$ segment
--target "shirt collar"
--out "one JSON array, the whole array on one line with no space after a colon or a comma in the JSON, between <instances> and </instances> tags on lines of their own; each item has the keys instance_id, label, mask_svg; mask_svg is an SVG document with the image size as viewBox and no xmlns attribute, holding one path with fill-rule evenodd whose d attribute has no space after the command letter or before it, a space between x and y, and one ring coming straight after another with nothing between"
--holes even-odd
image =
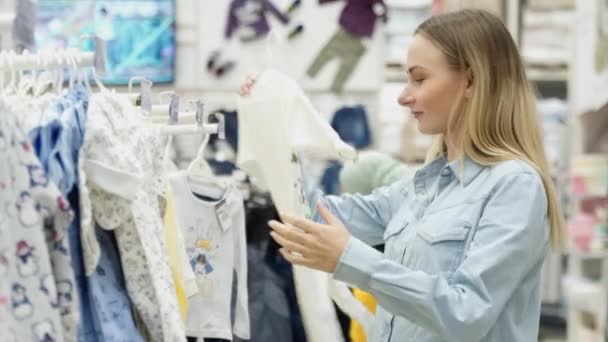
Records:
<instances>
[{"instance_id":1,"label":"shirt collar","mask_svg":"<svg viewBox=\"0 0 608 342\"><path fill-rule=\"evenodd\" d=\"M461 159L457 159L448 163L446 158L442 156L434 160L421 169L416 174L417 178L432 176L439 173L443 168L448 167L459 180L462 180L464 185L467 186L484 168L484 166L474 161L466 154L462 160L462 164L464 168L461 173Z\"/></svg>"},{"instance_id":2,"label":"shirt collar","mask_svg":"<svg viewBox=\"0 0 608 342\"><path fill-rule=\"evenodd\" d=\"M452 170L453 174L458 176L458 179L462 181L464 186L469 185L474 178L484 169L484 166L478 163L473 160L466 154L463 159L458 159L448 163L447 166ZM462 160L462 165L465 169L461 169L461 160Z\"/></svg>"}]
</instances>

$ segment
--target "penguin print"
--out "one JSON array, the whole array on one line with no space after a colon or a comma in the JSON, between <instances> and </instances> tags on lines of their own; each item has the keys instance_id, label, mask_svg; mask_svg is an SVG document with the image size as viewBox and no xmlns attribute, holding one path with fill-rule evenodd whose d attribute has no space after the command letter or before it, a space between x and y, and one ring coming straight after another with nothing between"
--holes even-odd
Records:
<instances>
[{"instance_id":1,"label":"penguin print","mask_svg":"<svg viewBox=\"0 0 608 342\"><path fill-rule=\"evenodd\" d=\"M30 152L31 150L31 145L26 141L22 141L21 144L21 146L24 152Z\"/></svg>"},{"instance_id":2,"label":"penguin print","mask_svg":"<svg viewBox=\"0 0 608 342\"><path fill-rule=\"evenodd\" d=\"M33 275L37 273L38 269L38 261L36 256L34 253L35 248L31 246L24 240L20 240L17 244L16 250L17 262L17 268L20 276L24 277Z\"/></svg>"},{"instance_id":3,"label":"penguin print","mask_svg":"<svg viewBox=\"0 0 608 342\"><path fill-rule=\"evenodd\" d=\"M32 316L33 312L33 306L28 297L24 286L18 283L14 283L12 287L11 300L11 307L14 318L20 321L28 318Z\"/></svg>"},{"instance_id":4,"label":"penguin print","mask_svg":"<svg viewBox=\"0 0 608 342\"><path fill-rule=\"evenodd\" d=\"M58 341L53 323L49 320L45 320L32 325L32 331L36 342L53 342Z\"/></svg>"},{"instance_id":5,"label":"penguin print","mask_svg":"<svg viewBox=\"0 0 608 342\"><path fill-rule=\"evenodd\" d=\"M25 165L28 171L30 180L30 185L31 187L40 186L46 186L48 183L48 179L46 176L45 172L40 165L32 164L28 165Z\"/></svg>"},{"instance_id":6,"label":"penguin print","mask_svg":"<svg viewBox=\"0 0 608 342\"><path fill-rule=\"evenodd\" d=\"M25 227L32 227L36 225L40 222L40 206L34 202L34 200L29 192L25 191L22 191L18 199L16 206L18 214L19 222Z\"/></svg>"},{"instance_id":7,"label":"penguin print","mask_svg":"<svg viewBox=\"0 0 608 342\"><path fill-rule=\"evenodd\" d=\"M69 314L71 310L72 303L74 299L73 290L73 286L71 282L72 281L65 280L57 282L57 292L58 302L60 309L60 313L63 315Z\"/></svg>"},{"instance_id":8,"label":"penguin print","mask_svg":"<svg viewBox=\"0 0 608 342\"><path fill-rule=\"evenodd\" d=\"M51 307L55 308L59 307L59 303L55 280L53 276L47 274L41 277L40 282L40 288L43 293L49 298L49 302Z\"/></svg>"}]
</instances>

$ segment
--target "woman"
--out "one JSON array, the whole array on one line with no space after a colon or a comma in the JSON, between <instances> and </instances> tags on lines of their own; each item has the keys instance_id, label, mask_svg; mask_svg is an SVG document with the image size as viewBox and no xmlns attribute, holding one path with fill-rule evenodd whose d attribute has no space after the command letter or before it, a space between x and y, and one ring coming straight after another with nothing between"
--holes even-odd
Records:
<instances>
[{"instance_id":1,"label":"woman","mask_svg":"<svg viewBox=\"0 0 608 342\"><path fill-rule=\"evenodd\" d=\"M335 277L373 294L379 306L370 338L371 342L388 341L533 341L537 339L540 311L540 288L541 268L549 240L557 248L562 238L563 222L542 146L533 92L527 81L523 64L509 32L498 18L481 10L464 10L430 18L418 27L407 56L408 82L398 101L411 110L422 133L438 135L437 145L430 151L427 165L414 175L366 196L358 195L326 196L311 195L311 201L317 204L316 222L284 216L284 224L271 221L272 237L283 246L282 254L289 262L333 273ZM384 255L369 246L386 243ZM254 82L250 80L243 85L242 93L246 94Z\"/></svg>"}]
</instances>

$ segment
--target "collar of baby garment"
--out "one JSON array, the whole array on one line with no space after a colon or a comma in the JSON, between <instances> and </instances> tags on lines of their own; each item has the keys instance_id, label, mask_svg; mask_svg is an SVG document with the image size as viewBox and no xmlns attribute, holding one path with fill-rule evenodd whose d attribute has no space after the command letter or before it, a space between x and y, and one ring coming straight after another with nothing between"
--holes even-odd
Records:
<instances>
[{"instance_id":1,"label":"collar of baby garment","mask_svg":"<svg viewBox=\"0 0 608 342\"><path fill-rule=\"evenodd\" d=\"M196 201L208 207L213 207L221 227L224 232L232 225L232 212L231 207L228 202L232 197L230 192L235 190L231 184L210 184L205 182L205 180L190 176L185 172L178 172L174 178L175 179L182 184L181 191L186 191L190 192ZM209 200L201 198L201 196L210 198Z\"/></svg>"}]
</instances>

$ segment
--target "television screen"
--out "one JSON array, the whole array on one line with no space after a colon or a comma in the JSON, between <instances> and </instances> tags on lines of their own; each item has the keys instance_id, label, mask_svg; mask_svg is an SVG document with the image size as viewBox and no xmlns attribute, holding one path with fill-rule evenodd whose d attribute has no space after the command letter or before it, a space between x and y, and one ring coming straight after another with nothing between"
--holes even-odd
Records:
<instances>
[{"instance_id":1,"label":"television screen","mask_svg":"<svg viewBox=\"0 0 608 342\"><path fill-rule=\"evenodd\" d=\"M175 49L175 9L174 0L38 0L36 39L37 48L56 48L79 47L92 52L95 44L90 40L80 42L81 36L94 34L106 41L106 72L101 78L104 83L111 85L126 85L131 77L142 76L156 83L172 82L174 78Z\"/></svg>"}]
</instances>

